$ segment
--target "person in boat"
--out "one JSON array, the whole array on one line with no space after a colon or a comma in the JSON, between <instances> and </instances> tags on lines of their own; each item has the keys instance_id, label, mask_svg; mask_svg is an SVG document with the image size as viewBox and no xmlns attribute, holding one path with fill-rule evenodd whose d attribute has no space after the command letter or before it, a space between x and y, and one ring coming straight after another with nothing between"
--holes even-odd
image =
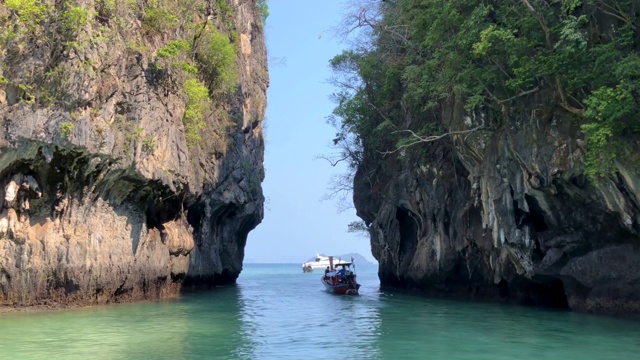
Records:
<instances>
[{"instance_id":1,"label":"person in boat","mask_svg":"<svg viewBox=\"0 0 640 360\"><path fill-rule=\"evenodd\" d=\"M342 267L337 273L337 275L339 275L342 281L345 282L346 280L346 278L345 267Z\"/></svg>"},{"instance_id":2,"label":"person in boat","mask_svg":"<svg viewBox=\"0 0 640 360\"><path fill-rule=\"evenodd\" d=\"M324 273L326 277L326 275L330 272L330 267L328 266L327 266Z\"/></svg>"}]
</instances>

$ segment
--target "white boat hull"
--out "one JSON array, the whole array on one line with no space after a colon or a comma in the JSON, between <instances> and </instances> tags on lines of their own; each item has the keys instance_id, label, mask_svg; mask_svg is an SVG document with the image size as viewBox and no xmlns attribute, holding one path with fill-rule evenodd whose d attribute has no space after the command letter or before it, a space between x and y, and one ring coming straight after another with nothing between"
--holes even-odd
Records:
<instances>
[{"instance_id":1,"label":"white boat hull","mask_svg":"<svg viewBox=\"0 0 640 360\"><path fill-rule=\"evenodd\" d=\"M317 261L309 261L302 263L301 267L304 272L311 272L317 269L325 269L330 266L329 257L326 257L317 255L315 259ZM333 263L334 267L338 265L344 263L348 262L340 259L333 258Z\"/></svg>"}]
</instances>

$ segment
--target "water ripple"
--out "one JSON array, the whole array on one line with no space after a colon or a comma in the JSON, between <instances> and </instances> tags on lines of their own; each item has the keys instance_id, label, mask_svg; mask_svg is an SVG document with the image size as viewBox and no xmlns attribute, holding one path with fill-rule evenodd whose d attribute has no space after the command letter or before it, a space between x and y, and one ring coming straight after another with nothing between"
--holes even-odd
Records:
<instances>
[{"instance_id":1,"label":"water ripple","mask_svg":"<svg viewBox=\"0 0 640 360\"><path fill-rule=\"evenodd\" d=\"M297 265L252 265L246 267L236 287L221 288L208 293L189 296L176 300L139 304L130 304L55 312L10 314L0 317L0 359L7 359L277 359L316 359L339 358L370 359L578 359L637 359L640 348L640 322L529 308L435 300L380 291L375 267L359 266L358 273L362 287L360 296L335 296L324 291L317 274L302 274Z\"/></svg>"}]
</instances>

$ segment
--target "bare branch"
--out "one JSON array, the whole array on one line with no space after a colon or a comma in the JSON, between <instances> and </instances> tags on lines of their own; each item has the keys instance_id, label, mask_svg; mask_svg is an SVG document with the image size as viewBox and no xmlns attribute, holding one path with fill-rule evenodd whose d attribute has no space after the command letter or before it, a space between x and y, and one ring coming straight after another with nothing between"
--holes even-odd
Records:
<instances>
[{"instance_id":1,"label":"bare branch","mask_svg":"<svg viewBox=\"0 0 640 360\"><path fill-rule=\"evenodd\" d=\"M550 30L543 15L536 10L530 3L528 0L521 0L521 1L537 19L542 29L545 34L546 43L548 48L551 49L552 47L551 39Z\"/></svg>"},{"instance_id":2,"label":"bare branch","mask_svg":"<svg viewBox=\"0 0 640 360\"><path fill-rule=\"evenodd\" d=\"M317 156L317 159L322 159L327 161L333 167L337 166L340 163L349 160L349 156L345 154L343 154L337 158L331 157L328 155L323 155Z\"/></svg>"},{"instance_id":3,"label":"bare branch","mask_svg":"<svg viewBox=\"0 0 640 360\"><path fill-rule=\"evenodd\" d=\"M268 62L269 68L280 66L286 67L287 65L287 58L285 57L275 57L271 56L273 57L269 57Z\"/></svg>"},{"instance_id":4,"label":"bare branch","mask_svg":"<svg viewBox=\"0 0 640 360\"><path fill-rule=\"evenodd\" d=\"M563 87L558 76L555 77L556 82L556 86L560 96L561 100L560 104L562 108L563 108L569 112L579 116L582 117L584 114L585 109L576 108L570 105L567 100L566 95L563 89Z\"/></svg>"},{"instance_id":5,"label":"bare branch","mask_svg":"<svg viewBox=\"0 0 640 360\"><path fill-rule=\"evenodd\" d=\"M322 196L321 200L325 201L330 200L336 200L337 211L340 213L353 208L353 203L351 199L351 196L353 192L353 172L348 173L336 174L332 175L329 185L329 192Z\"/></svg>"},{"instance_id":6,"label":"bare branch","mask_svg":"<svg viewBox=\"0 0 640 360\"><path fill-rule=\"evenodd\" d=\"M602 5L603 7L596 5L602 12L618 19L629 25L636 31L636 27L629 15L623 11L618 7L618 9L608 4L607 1L600 0L596 2Z\"/></svg>"},{"instance_id":7,"label":"bare branch","mask_svg":"<svg viewBox=\"0 0 640 360\"><path fill-rule=\"evenodd\" d=\"M481 80L476 77L476 80L483 88L489 95L493 100L500 104L511 101L517 98L525 96L538 91L540 90L540 89L539 85L532 89L524 91L516 95L510 97L506 99L501 99L496 96Z\"/></svg>"},{"instance_id":8,"label":"bare branch","mask_svg":"<svg viewBox=\"0 0 640 360\"><path fill-rule=\"evenodd\" d=\"M358 31L363 30L366 32L370 32L374 30L377 24L382 20L383 14L378 0L349 0L345 13L347 14L339 25L334 31L339 37L345 39Z\"/></svg>"},{"instance_id":9,"label":"bare branch","mask_svg":"<svg viewBox=\"0 0 640 360\"><path fill-rule=\"evenodd\" d=\"M409 133L413 139L411 142L402 145L393 150L389 151L379 152L384 155L392 154L409 147L421 143L433 142L448 136L456 135L467 134L471 133L483 128L485 124L482 124L471 129L466 130L452 131L439 135L421 136L417 134L411 130L400 130L392 132L392 134L396 133L405 132Z\"/></svg>"},{"instance_id":10,"label":"bare branch","mask_svg":"<svg viewBox=\"0 0 640 360\"><path fill-rule=\"evenodd\" d=\"M509 98L502 100L497 99L499 103L503 103L506 102L511 101L519 97L525 96L538 91L541 89L539 88L541 87L537 86L533 89L532 89L525 91L522 92Z\"/></svg>"}]
</instances>

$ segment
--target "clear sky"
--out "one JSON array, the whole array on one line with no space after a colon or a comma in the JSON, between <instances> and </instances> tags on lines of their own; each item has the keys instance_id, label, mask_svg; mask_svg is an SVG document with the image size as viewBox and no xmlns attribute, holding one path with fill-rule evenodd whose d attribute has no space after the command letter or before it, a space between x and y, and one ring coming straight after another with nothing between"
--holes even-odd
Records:
<instances>
[{"instance_id":1,"label":"clear sky","mask_svg":"<svg viewBox=\"0 0 640 360\"><path fill-rule=\"evenodd\" d=\"M318 253L337 255L353 252L358 253L373 262L368 238L346 232L347 224L357 219L354 208L338 214L337 200L321 200L328 193L331 176L345 171L344 167L333 167L325 160L316 158L321 155L327 155L335 151L329 147L336 131L325 121L335 106L328 96L337 89L326 82L331 76L329 60L349 46L335 37L332 31L339 23L346 9L346 0L270 0L268 4L270 13L265 30L269 60L270 86L268 90L265 133L266 141L265 160L266 178L262 185L266 200L264 221L249 234L245 252L245 260L272 263L301 263Z\"/></svg>"}]
</instances>

